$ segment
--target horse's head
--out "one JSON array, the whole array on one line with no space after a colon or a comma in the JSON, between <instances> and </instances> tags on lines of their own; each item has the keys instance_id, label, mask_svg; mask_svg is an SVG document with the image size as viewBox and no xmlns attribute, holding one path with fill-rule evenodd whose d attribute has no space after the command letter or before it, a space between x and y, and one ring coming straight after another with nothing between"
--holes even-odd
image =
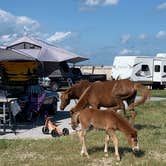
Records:
<instances>
[{"instance_id":1,"label":"horse's head","mask_svg":"<svg viewBox=\"0 0 166 166\"><path fill-rule=\"evenodd\" d=\"M129 135L128 138L129 145L132 147L133 152L135 152L139 151L139 145L137 135L137 131L135 131L135 132Z\"/></svg>"},{"instance_id":2,"label":"horse's head","mask_svg":"<svg viewBox=\"0 0 166 166\"><path fill-rule=\"evenodd\" d=\"M70 99L68 91L64 92L63 91L60 97L61 102L60 107L61 110L64 110L66 106L70 103Z\"/></svg>"},{"instance_id":3,"label":"horse's head","mask_svg":"<svg viewBox=\"0 0 166 166\"><path fill-rule=\"evenodd\" d=\"M71 120L71 126L74 131L77 127L79 122L78 118L79 116L79 111L75 111L75 108L73 108L70 110Z\"/></svg>"}]
</instances>

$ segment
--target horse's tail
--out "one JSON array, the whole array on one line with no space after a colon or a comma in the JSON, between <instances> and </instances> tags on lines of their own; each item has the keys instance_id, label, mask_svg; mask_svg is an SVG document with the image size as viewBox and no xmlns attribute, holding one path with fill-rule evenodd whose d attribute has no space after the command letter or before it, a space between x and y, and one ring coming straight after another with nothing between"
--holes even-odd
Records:
<instances>
[{"instance_id":1,"label":"horse's tail","mask_svg":"<svg viewBox=\"0 0 166 166\"><path fill-rule=\"evenodd\" d=\"M150 98L150 90L145 86L139 83L134 83L134 89L139 92L140 92L141 98L139 99L134 103L130 106L130 109L134 109L134 107L142 104L145 103L146 100Z\"/></svg>"}]
</instances>

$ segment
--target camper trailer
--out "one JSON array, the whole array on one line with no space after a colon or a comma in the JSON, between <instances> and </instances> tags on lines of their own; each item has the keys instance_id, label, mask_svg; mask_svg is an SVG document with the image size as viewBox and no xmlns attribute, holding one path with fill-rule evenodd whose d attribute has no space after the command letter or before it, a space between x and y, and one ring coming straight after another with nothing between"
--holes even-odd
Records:
<instances>
[{"instance_id":1,"label":"camper trailer","mask_svg":"<svg viewBox=\"0 0 166 166\"><path fill-rule=\"evenodd\" d=\"M156 88L154 89L158 88L163 89L165 87L166 83L166 54L160 54L162 53L158 54L157 54L155 58L154 56L153 69L153 88Z\"/></svg>"},{"instance_id":2,"label":"camper trailer","mask_svg":"<svg viewBox=\"0 0 166 166\"><path fill-rule=\"evenodd\" d=\"M141 56L116 56L114 59L112 70L112 77L115 79L129 79L135 82L139 82L145 85L151 85L153 89L154 88L158 88L162 89L165 87L166 83L166 58L165 58L159 54L155 57Z\"/></svg>"}]
</instances>

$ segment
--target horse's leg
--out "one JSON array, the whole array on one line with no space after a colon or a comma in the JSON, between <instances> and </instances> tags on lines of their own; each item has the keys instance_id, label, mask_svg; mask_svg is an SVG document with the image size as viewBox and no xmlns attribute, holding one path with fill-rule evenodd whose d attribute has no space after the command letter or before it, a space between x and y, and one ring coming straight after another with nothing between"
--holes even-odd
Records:
<instances>
[{"instance_id":1,"label":"horse's leg","mask_svg":"<svg viewBox=\"0 0 166 166\"><path fill-rule=\"evenodd\" d=\"M134 110L134 104L136 96L137 93L135 91L134 94L130 97L127 99L128 109L129 110Z\"/></svg>"},{"instance_id":2,"label":"horse's leg","mask_svg":"<svg viewBox=\"0 0 166 166\"><path fill-rule=\"evenodd\" d=\"M115 156L117 161L120 161L120 156L118 150L118 140L115 134L115 131L111 129L109 129L108 132L109 136L110 135L114 145L115 151Z\"/></svg>"},{"instance_id":3,"label":"horse's leg","mask_svg":"<svg viewBox=\"0 0 166 166\"><path fill-rule=\"evenodd\" d=\"M89 158L89 157L86 146L85 141L86 130L85 129L81 129L79 132L79 135L80 141L82 145L81 156L85 155L84 154Z\"/></svg>"},{"instance_id":4,"label":"horse's leg","mask_svg":"<svg viewBox=\"0 0 166 166\"><path fill-rule=\"evenodd\" d=\"M127 100L128 105L128 109L130 112L130 122L133 126L134 125L135 117L136 117L136 113L134 109L134 103L136 96L137 92L136 94L136 90L133 95L129 98Z\"/></svg>"},{"instance_id":5,"label":"horse's leg","mask_svg":"<svg viewBox=\"0 0 166 166\"><path fill-rule=\"evenodd\" d=\"M110 138L109 134L106 134L105 141L105 145L104 149L105 157L108 157L108 145Z\"/></svg>"},{"instance_id":6,"label":"horse's leg","mask_svg":"<svg viewBox=\"0 0 166 166\"><path fill-rule=\"evenodd\" d=\"M131 114L130 121L131 125L135 126L134 125L135 117L136 117L136 113L133 109L133 111L130 111L130 116Z\"/></svg>"},{"instance_id":7,"label":"horse's leg","mask_svg":"<svg viewBox=\"0 0 166 166\"><path fill-rule=\"evenodd\" d=\"M125 108L125 104L124 106L123 100L120 99L122 98L116 97L114 99L115 103L116 101L116 106L112 107L111 108L116 111L119 110L123 110L124 115L126 115Z\"/></svg>"}]
</instances>

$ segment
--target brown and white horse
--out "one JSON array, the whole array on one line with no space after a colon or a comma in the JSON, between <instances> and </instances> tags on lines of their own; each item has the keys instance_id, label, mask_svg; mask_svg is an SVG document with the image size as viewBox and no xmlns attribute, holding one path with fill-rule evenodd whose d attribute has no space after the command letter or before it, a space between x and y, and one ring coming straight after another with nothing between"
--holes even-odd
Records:
<instances>
[{"instance_id":1,"label":"brown and white horse","mask_svg":"<svg viewBox=\"0 0 166 166\"><path fill-rule=\"evenodd\" d=\"M123 110L125 115L125 106L123 102L123 100L127 101L128 105L128 109L130 110L131 118L131 123L134 124L134 122L136 114L134 110L134 107L138 105L142 104L146 101L149 96L149 90L144 86L138 83L135 83L129 80L116 80L112 81L102 81L104 82L99 81L95 82L91 85L84 91L75 107L70 110L72 112L78 112L88 106L92 106L92 108L108 107L111 107L111 109L116 111L119 109ZM136 95L139 90L142 96L138 101L134 102L135 100Z\"/></svg>"},{"instance_id":2,"label":"brown and white horse","mask_svg":"<svg viewBox=\"0 0 166 166\"><path fill-rule=\"evenodd\" d=\"M79 112L75 113L74 114L77 114L77 118L75 122L75 119L72 126L73 129L77 129L76 128L80 122L81 128L80 132L79 130L79 135L80 141L82 145L81 155L85 155L84 154L88 157L89 157L86 146L85 141L86 131L92 126L95 128L99 129L103 129L106 131L105 144L104 151L106 156L108 156L108 143L110 139L111 138L113 142L115 150L115 154L116 160L120 160L120 156L118 150L118 140L115 134L115 131L118 130L124 133L126 136L128 140L128 142L134 152L138 151L139 150L139 146L137 136L137 130L133 128L131 124L125 119L122 116L111 110L100 110L91 108L87 108L83 110L82 110L78 113ZM71 112L71 118L73 122L73 114Z\"/></svg>"},{"instance_id":3,"label":"brown and white horse","mask_svg":"<svg viewBox=\"0 0 166 166\"><path fill-rule=\"evenodd\" d=\"M60 109L63 110L64 110L67 105L69 104L71 99L79 99L80 97L87 87L88 87L93 83L88 81L88 80L82 80L77 83L73 85L70 88L63 92L62 93L60 97L61 102L60 105Z\"/></svg>"}]
</instances>

